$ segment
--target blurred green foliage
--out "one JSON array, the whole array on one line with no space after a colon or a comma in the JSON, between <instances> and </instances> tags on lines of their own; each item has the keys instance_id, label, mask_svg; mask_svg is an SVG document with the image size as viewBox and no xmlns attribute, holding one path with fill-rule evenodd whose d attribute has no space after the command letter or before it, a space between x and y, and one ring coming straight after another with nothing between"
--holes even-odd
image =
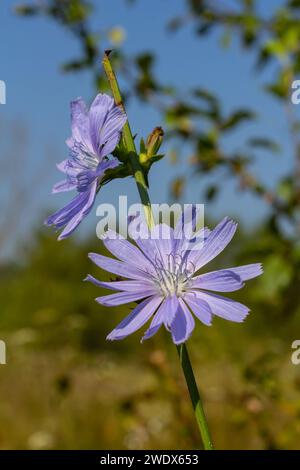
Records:
<instances>
[{"instance_id":1,"label":"blurred green foliage","mask_svg":"<svg viewBox=\"0 0 300 470\"><path fill-rule=\"evenodd\" d=\"M178 363L177 354L167 332L161 331L151 340L140 345L142 330L121 342L105 342L106 335L129 310L129 306L104 308L92 300L105 291L81 280L89 273L103 279L109 279L109 275L95 267L86 256L90 250L104 251L99 241L89 240L77 244L71 239L59 244L50 234L37 234L35 242L20 265L3 265L0 272L1 315L0 320L1 338L7 342L8 366L1 366L0 395L0 448L61 448L161 448L198 448L199 440L184 381ZM286 312L282 322L283 302L280 295L290 284L290 270L281 266L279 256L270 255L264 279L251 281L235 298L251 305L252 312L244 324L234 324L215 318L213 326L209 328L198 323L189 345L195 369L205 401L214 439L218 448L297 448L299 444L300 418L300 369L290 363L290 344L299 324L300 311ZM260 240L260 233L243 234L241 230L234 243L234 251L228 250L216 261L210 265L211 269L251 259L256 255L248 250L254 238ZM298 295L296 291L294 300L297 305ZM271 294L265 295L271 285Z\"/></svg>"},{"instance_id":2,"label":"blurred green foliage","mask_svg":"<svg viewBox=\"0 0 300 470\"><path fill-rule=\"evenodd\" d=\"M244 109L243 104L226 114L213 90L198 88L187 91L184 99L172 83L162 83L155 68L155 51L145 51L134 57L128 57L122 47L122 35L116 34L118 46L113 56L114 65L127 87L125 94L128 100L133 95L158 109L175 163L182 143L188 143L192 150L184 173L172 183L172 196L179 199L183 196L185 182L192 174L212 176L205 192L208 206L217 200L226 176L235 179L240 191L249 191L270 207L269 216L253 233L239 233L230 252L224 252L217 265L226 266L262 261L266 273L234 297L251 306L252 312L244 325L231 325L216 318L212 329L198 325L190 345L197 376L204 396L214 439L218 448L299 448L300 418L300 369L290 363L291 343L299 334L300 243L299 239L300 165L299 122L290 100L291 84L300 72L300 1L288 0L266 18L259 13L258 2L253 0L239 0L232 9L210 0L185 0L186 13L174 18L167 27L174 35L179 28L192 27L199 40L217 30L220 34L220 47L231 47L232 38L238 38L243 48L256 57L256 74L272 65L274 71L272 83L262 83L264 90L287 110L287 122L294 148L294 168L282 177L275 188L270 190L249 169L263 151L282 153L280 143L267 136L255 135L239 146L224 146L224 138L242 126L246 126L259 116L259 110ZM87 260L87 252L101 249L92 239L77 245L72 239L60 244L50 235L39 234L24 260L0 267L1 310L0 327L8 346L10 367L1 368L0 448L196 448L199 442L185 388L177 363L176 353L165 333L161 332L152 340L140 347L138 334L121 343L105 343L105 336L130 308L104 309L91 301L99 294L93 286L82 284L81 279L94 269ZM81 0L48 0L19 6L17 12L23 16L44 14L73 33L81 45L82 56L63 65L63 71L72 72L90 69L96 88L108 89L99 64L103 35L96 35L89 25L94 3Z\"/></svg>"}]
</instances>

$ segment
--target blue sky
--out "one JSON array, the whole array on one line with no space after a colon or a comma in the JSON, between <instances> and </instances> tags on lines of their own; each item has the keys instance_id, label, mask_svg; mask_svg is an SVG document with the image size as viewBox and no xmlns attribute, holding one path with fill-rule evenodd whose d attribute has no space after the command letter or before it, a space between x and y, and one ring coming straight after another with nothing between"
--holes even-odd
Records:
<instances>
[{"instance_id":1,"label":"blue sky","mask_svg":"<svg viewBox=\"0 0 300 470\"><path fill-rule=\"evenodd\" d=\"M256 134L277 138L285 150L277 157L260 152L258 161L253 170L270 188L282 174L294 163L286 124L286 118L280 105L262 91L262 84L272 77L273 70L269 69L258 77L254 69L254 58L251 53L245 53L236 42L227 51L219 47L220 32L214 34L207 39L201 41L194 36L192 26L187 27L175 34L166 33L165 23L183 10L183 0L139 0L131 7L123 0L99 0L92 22L95 29L101 31L120 25L128 32L124 47L127 54L153 49L158 55L156 69L161 81L179 86L183 94L192 86L204 87L216 92L228 112L237 107L251 107L261 112L257 122L243 127L226 141L227 146L238 148L247 137ZM25 126L29 135L29 145L20 156L24 175L28 175L36 165L43 167L43 160L51 158L53 165L48 166L42 187L37 191L32 187L32 200L36 210L26 216L27 224L40 223L39 217L45 216L45 208L57 208L67 201L68 196L50 196L51 185L61 178L54 165L66 157L67 149L64 143L70 133L69 100L81 95L89 102L94 96L90 73L62 74L59 65L80 54L79 46L74 38L58 25L42 17L29 19L17 18L13 13L14 0L0 2L1 31L0 36L0 79L5 80L7 87L7 104L0 107L0 124L4 123L4 127L16 121ZM227 214L235 215L250 227L263 217L267 210L263 203L248 195L237 193L235 182L228 182L218 202L206 208L212 216L221 217ZM185 158L188 154L188 148L183 148L180 163L174 167L167 158L156 166L151 176L151 193L153 202L167 202L169 198L169 185L173 178L188 169ZM151 108L134 101L128 109L131 126L140 135L147 135L152 128L160 124L159 115ZM116 203L118 194L128 194L130 202L136 202L138 198L133 181L129 180L108 185L102 192L101 201ZM207 183L207 178L191 178L184 202L201 203L201 190ZM0 152L10 143L11 136L1 131ZM80 234L96 225L95 211L90 215L88 224L80 229ZM268 9L271 2L260 2L262 8ZM274 0L272 6L280 5L282 1Z\"/></svg>"}]
</instances>

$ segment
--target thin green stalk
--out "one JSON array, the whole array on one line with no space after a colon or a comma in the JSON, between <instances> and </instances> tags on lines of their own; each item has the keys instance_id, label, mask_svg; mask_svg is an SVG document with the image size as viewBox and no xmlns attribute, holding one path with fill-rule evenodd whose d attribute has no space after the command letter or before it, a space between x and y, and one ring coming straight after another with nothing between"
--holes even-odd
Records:
<instances>
[{"instance_id":1,"label":"thin green stalk","mask_svg":"<svg viewBox=\"0 0 300 470\"><path fill-rule=\"evenodd\" d=\"M196 419L200 432L205 450L213 450L213 444L209 432L208 425L192 368L186 345L177 346L180 361L187 385L194 410ZM146 182L136 149L128 120L123 129L122 139L127 151L130 152L130 161L133 173L145 212L147 222L149 227L153 226L154 222L150 199ZM113 94L116 104L121 107L125 111L119 86L109 58L110 51L106 51L103 60L103 66Z\"/></svg>"},{"instance_id":2,"label":"thin green stalk","mask_svg":"<svg viewBox=\"0 0 300 470\"><path fill-rule=\"evenodd\" d=\"M213 450L213 445L208 426L202 402L199 393L195 379L187 348L185 344L180 344L177 348L178 353L188 388L193 407L194 409L195 415L201 435L205 450Z\"/></svg>"},{"instance_id":3,"label":"thin green stalk","mask_svg":"<svg viewBox=\"0 0 300 470\"><path fill-rule=\"evenodd\" d=\"M146 220L149 227L153 227L154 222L148 190L142 167L141 166L132 134L128 120L127 120L123 128L122 136L123 142L128 152L130 152L130 162L139 193L142 204L144 208ZM125 111L119 86L109 58L110 51L106 51L103 58L103 66L109 83L116 103L119 106Z\"/></svg>"}]
</instances>

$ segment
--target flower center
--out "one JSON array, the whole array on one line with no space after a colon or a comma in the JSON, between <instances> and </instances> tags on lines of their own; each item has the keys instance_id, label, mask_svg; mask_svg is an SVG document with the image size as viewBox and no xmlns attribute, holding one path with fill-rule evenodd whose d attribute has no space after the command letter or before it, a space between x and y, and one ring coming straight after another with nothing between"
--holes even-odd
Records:
<instances>
[{"instance_id":1,"label":"flower center","mask_svg":"<svg viewBox=\"0 0 300 470\"><path fill-rule=\"evenodd\" d=\"M170 253L166 258L164 262L156 256L154 262L154 266L156 274L154 281L159 287L164 297L171 295L182 296L186 289L190 280L194 274L195 270L194 264L181 255Z\"/></svg>"},{"instance_id":2,"label":"flower center","mask_svg":"<svg viewBox=\"0 0 300 470\"><path fill-rule=\"evenodd\" d=\"M99 159L96 154L90 152L82 142L75 142L73 148L71 152L71 156L78 167L79 165L83 169L95 170L97 167L99 163Z\"/></svg>"}]
</instances>

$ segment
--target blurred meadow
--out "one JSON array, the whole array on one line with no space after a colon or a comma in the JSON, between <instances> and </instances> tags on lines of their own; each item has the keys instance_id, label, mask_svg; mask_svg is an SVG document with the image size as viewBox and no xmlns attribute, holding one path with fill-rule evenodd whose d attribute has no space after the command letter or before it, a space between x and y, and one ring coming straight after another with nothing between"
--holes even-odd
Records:
<instances>
[{"instance_id":1,"label":"blurred meadow","mask_svg":"<svg viewBox=\"0 0 300 470\"><path fill-rule=\"evenodd\" d=\"M212 328L198 323L188 345L215 445L219 449L300 449L300 365L291 364L292 342L300 337L300 242L300 110L291 102L292 82L300 77L300 0L278 1L231 0L220 2L193 0L136 1L31 0L19 3L8 1L0 7L4 28L2 35L10 33L11 47L9 53L0 42L1 77L7 84L7 105L0 105L0 157L2 173L0 197L0 299L0 339L7 343L7 365L0 365L0 449L198 449L200 441L175 348L165 330L141 345L142 330L120 342L106 342L105 338L131 307L104 308L93 300L106 292L82 281L88 273L107 281L110 275L99 270L86 258L89 251L105 252L95 234L95 209L74 237L58 243L54 232L43 227L44 217L68 199L48 195L57 177L54 165L67 156L64 140L69 136L69 100L79 95L92 99L99 89L108 91L100 62L104 49L114 48L112 57L124 91L132 127L139 137L146 136L157 124L165 128L164 159L151 168L150 187L155 202L205 203L205 222L210 227L227 214L240 221L238 232L230 246L210 265L210 269L262 261L265 273L231 296L251 307L251 313L243 324L234 324L215 317ZM133 179L114 181L97 200L116 203L118 194L128 194L131 202L138 202ZM24 41L23 52L18 47Z\"/></svg>"}]
</instances>

